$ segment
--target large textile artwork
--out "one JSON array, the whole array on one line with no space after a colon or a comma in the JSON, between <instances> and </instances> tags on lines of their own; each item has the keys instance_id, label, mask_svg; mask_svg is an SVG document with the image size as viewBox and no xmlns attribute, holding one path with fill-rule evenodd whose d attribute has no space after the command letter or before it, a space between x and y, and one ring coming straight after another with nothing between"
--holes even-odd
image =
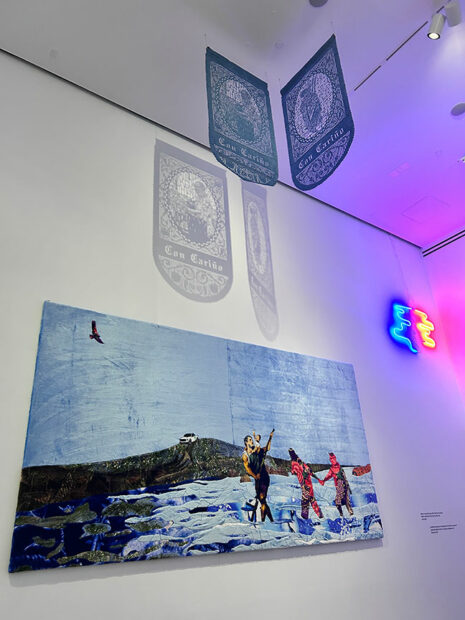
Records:
<instances>
[{"instance_id":1,"label":"large textile artwork","mask_svg":"<svg viewBox=\"0 0 465 620\"><path fill-rule=\"evenodd\" d=\"M272 340L277 336L279 328L279 322L275 295L270 238L267 213L266 192L264 188L248 183L242 182L242 192L249 285L255 313L259 326L263 334L268 340Z\"/></svg>"},{"instance_id":2,"label":"large textile artwork","mask_svg":"<svg viewBox=\"0 0 465 620\"><path fill-rule=\"evenodd\" d=\"M281 91L291 170L294 183L300 189L309 190L317 186L327 179L340 164L348 152L354 136L354 127L334 34L308 62L288 83Z\"/></svg>"},{"instance_id":3,"label":"large textile artwork","mask_svg":"<svg viewBox=\"0 0 465 620\"><path fill-rule=\"evenodd\" d=\"M172 287L186 297L198 301L207 302L216 301L224 297L231 287L233 275L232 266L227 188L225 171L161 141L157 141L155 152L154 216L153 253L155 262L161 274Z\"/></svg>"},{"instance_id":4,"label":"large textile artwork","mask_svg":"<svg viewBox=\"0 0 465 620\"><path fill-rule=\"evenodd\" d=\"M244 180L265 185L274 185L278 177L278 169L277 156L269 95L266 83L231 62L207 47L206 56L206 72L209 119L209 136L211 150L219 162Z\"/></svg>"},{"instance_id":5,"label":"large textile artwork","mask_svg":"<svg viewBox=\"0 0 465 620\"><path fill-rule=\"evenodd\" d=\"M383 534L352 366L345 364L121 318L46 302L44 306L9 570L15 571L107 563L379 538Z\"/></svg>"}]
</instances>

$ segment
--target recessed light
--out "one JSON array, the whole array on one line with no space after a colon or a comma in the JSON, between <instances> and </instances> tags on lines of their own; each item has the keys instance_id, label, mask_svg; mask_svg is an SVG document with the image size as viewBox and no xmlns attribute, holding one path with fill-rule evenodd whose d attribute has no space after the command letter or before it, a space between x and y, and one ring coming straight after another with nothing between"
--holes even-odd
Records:
<instances>
[{"instance_id":1,"label":"recessed light","mask_svg":"<svg viewBox=\"0 0 465 620\"><path fill-rule=\"evenodd\" d=\"M327 0L309 0L310 4L315 7L320 7L326 4Z\"/></svg>"},{"instance_id":2,"label":"recessed light","mask_svg":"<svg viewBox=\"0 0 465 620\"><path fill-rule=\"evenodd\" d=\"M451 110L451 115L455 116L459 116L465 113L465 102L461 102L453 106Z\"/></svg>"}]
</instances>

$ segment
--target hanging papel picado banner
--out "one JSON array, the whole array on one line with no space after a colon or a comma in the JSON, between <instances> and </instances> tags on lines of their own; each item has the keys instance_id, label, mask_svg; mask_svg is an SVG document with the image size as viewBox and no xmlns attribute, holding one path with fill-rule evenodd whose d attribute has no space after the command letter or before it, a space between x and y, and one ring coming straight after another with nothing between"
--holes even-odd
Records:
<instances>
[{"instance_id":1,"label":"hanging papel picado banner","mask_svg":"<svg viewBox=\"0 0 465 620\"><path fill-rule=\"evenodd\" d=\"M351 112L334 34L289 82L281 91L292 178L297 188L304 190L311 190L326 180L341 163L349 151L354 135L354 124Z\"/></svg>"},{"instance_id":2,"label":"hanging papel picado banner","mask_svg":"<svg viewBox=\"0 0 465 620\"><path fill-rule=\"evenodd\" d=\"M217 160L242 179L250 182L267 185L274 185L278 178L278 164L270 102L267 84L261 80L207 47L206 56L206 74L209 120L209 137L211 149Z\"/></svg>"}]
</instances>

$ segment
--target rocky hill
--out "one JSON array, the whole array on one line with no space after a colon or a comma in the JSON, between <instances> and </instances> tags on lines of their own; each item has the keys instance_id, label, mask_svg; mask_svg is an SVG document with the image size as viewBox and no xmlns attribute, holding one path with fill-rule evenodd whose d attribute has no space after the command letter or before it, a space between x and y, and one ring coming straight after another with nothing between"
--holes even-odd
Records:
<instances>
[{"instance_id":1,"label":"rocky hill","mask_svg":"<svg viewBox=\"0 0 465 620\"><path fill-rule=\"evenodd\" d=\"M127 490L160 485L171 485L197 479L221 479L227 477L243 476L247 480L241 457L244 448L212 438L202 438L191 444L178 444L160 451L113 460L85 464L40 466L23 468L18 499L18 511L30 510L44 505L98 495L117 494ZM290 461L267 456L265 463L270 474L288 475L290 468ZM328 465L313 465L314 471L327 469Z\"/></svg>"}]
</instances>

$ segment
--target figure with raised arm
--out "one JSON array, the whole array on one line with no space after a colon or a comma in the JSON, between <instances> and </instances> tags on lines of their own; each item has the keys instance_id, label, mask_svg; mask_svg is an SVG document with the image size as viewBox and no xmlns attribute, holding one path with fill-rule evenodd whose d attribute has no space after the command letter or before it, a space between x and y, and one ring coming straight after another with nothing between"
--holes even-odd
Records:
<instances>
[{"instance_id":1,"label":"figure with raised arm","mask_svg":"<svg viewBox=\"0 0 465 620\"><path fill-rule=\"evenodd\" d=\"M242 457L244 467L248 475L254 478L256 498L260 504L261 516L262 523L268 517L270 521L274 520L270 509L267 503L267 494L270 481L270 477L265 465L266 454L270 449L271 442L274 432L274 428L270 434L266 447L256 449L252 436L248 435L244 437L244 451Z\"/></svg>"}]
</instances>

